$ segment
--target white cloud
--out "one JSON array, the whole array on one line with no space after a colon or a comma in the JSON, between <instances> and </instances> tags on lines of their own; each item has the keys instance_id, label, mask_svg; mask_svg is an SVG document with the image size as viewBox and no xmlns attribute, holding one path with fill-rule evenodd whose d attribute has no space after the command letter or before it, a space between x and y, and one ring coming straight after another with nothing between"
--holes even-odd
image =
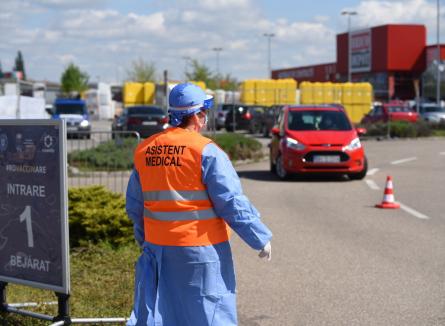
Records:
<instances>
[{"instance_id":1,"label":"white cloud","mask_svg":"<svg viewBox=\"0 0 445 326\"><path fill-rule=\"evenodd\" d=\"M75 56L71 54L62 54L57 56L57 60L65 66L73 62L75 62L77 61Z\"/></svg>"},{"instance_id":2,"label":"white cloud","mask_svg":"<svg viewBox=\"0 0 445 326\"><path fill-rule=\"evenodd\" d=\"M90 76L100 75L102 80L115 79L115 66L128 67L131 61L139 57L155 62L159 73L168 68L171 78L178 79L183 76L185 57L195 58L214 70L216 66L216 57L212 47L223 47L220 56L220 71L241 79L266 77L267 67L267 40L262 34L266 32L276 34L272 39L272 67L282 68L335 61L335 34L344 30L338 31L333 28L332 17L318 16L297 21L287 18L269 19L255 0L163 0L149 8L153 11L124 13L111 8L103 9L104 0L0 0L0 61L7 62L20 49L24 53L28 75L38 79L43 75L57 81L67 62L73 62L86 69ZM422 0L390 1L366 0L352 8L360 13L352 19L354 28L390 23L426 23L431 36L435 29L435 5L430 1Z\"/></svg>"}]
</instances>

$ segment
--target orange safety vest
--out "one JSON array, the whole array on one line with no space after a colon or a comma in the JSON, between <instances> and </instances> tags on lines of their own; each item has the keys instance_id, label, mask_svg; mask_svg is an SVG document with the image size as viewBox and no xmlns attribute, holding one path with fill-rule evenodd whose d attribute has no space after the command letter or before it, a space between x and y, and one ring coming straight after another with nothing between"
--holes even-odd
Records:
<instances>
[{"instance_id":1,"label":"orange safety vest","mask_svg":"<svg viewBox=\"0 0 445 326\"><path fill-rule=\"evenodd\" d=\"M202 160L202 149L212 141L202 136L198 133L179 128L170 128L143 141L137 148L134 156L135 168L139 175L144 198L144 225L145 241L158 245L181 246L202 246L220 243L228 240L230 236L229 228L225 221L214 213L213 205L208 195L207 188L202 182L201 164Z\"/></svg>"}]
</instances>

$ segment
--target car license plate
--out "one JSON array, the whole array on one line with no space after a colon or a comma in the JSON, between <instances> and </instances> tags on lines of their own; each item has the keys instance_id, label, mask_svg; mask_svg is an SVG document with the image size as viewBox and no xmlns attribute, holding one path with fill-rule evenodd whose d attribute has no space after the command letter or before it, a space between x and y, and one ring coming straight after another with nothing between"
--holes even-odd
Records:
<instances>
[{"instance_id":1,"label":"car license plate","mask_svg":"<svg viewBox=\"0 0 445 326\"><path fill-rule=\"evenodd\" d=\"M143 121L142 124L145 125L157 125L157 122L155 121Z\"/></svg>"},{"instance_id":2,"label":"car license plate","mask_svg":"<svg viewBox=\"0 0 445 326\"><path fill-rule=\"evenodd\" d=\"M338 155L315 155L313 159L314 162L317 163L339 163L340 161L340 156Z\"/></svg>"},{"instance_id":3,"label":"car license plate","mask_svg":"<svg viewBox=\"0 0 445 326\"><path fill-rule=\"evenodd\" d=\"M67 131L77 131L77 127L75 127L67 126Z\"/></svg>"}]
</instances>

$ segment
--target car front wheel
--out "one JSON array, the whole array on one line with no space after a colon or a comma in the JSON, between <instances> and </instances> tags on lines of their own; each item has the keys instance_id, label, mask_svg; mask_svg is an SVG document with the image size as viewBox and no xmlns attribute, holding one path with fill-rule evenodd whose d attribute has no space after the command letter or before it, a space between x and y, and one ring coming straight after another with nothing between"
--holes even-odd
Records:
<instances>
[{"instance_id":1,"label":"car front wheel","mask_svg":"<svg viewBox=\"0 0 445 326\"><path fill-rule=\"evenodd\" d=\"M277 157L276 164L276 173L278 177L282 180L284 180L288 179L289 175L284 166L284 162L282 154Z\"/></svg>"}]
</instances>

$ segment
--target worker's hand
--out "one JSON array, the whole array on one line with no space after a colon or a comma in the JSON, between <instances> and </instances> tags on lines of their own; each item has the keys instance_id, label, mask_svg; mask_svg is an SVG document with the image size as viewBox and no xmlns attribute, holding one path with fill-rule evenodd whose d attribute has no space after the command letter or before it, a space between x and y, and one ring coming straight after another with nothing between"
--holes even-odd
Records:
<instances>
[{"instance_id":1,"label":"worker's hand","mask_svg":"<svg viewBox=\"0 0 445 326\"><path fill-rule=\"evenodd\" d=\"M271 245L270 241L269 241L260 252L259 255L260 258L264 258L267 257L267 260L270 261L271 259Z\"/></svg>"}]
</instances>

